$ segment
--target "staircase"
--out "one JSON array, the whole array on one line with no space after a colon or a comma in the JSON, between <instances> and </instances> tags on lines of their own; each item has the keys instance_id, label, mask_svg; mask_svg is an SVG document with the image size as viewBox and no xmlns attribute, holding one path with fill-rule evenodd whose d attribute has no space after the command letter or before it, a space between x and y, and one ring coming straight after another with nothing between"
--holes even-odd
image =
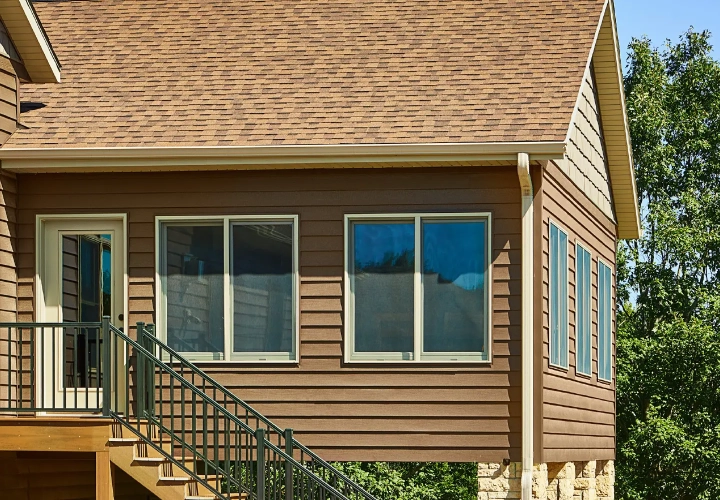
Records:
<instances>
[{"instance_id":1,"label":"staircase","mask_svg":"<svg viewBox=\"0 0 720 500\"><path fill-rule=\"evenodd\" d=\"M202 483L206 482L212 483L219 480L219 476L206 476L200 481L183 472L181 468L174 466L172 461L167 456L171 451L168 446L164 447L165 453L161 453L127 430L124 437L122 426L118 424L113 427L113 436L110 440L110 461L122 470L161 500L173 500L177 499L194 500L215 500L221 498L230 498L234 500L245 500L250 497L245 493L233 493L222 496L217 495ZM154 443L162 448L162 443L156 439ZM222 489L219 484L215 484L215 490Z\"/></svg>"},{"instance_id":2,"label":"staircase","mask_svg":"<svg viewBox=\"0 0 720 500\"><path fill-rule=\"evenodd\" d=\"M38 382L46 379L45 362L37 363L36 354L54 356L48 349L74 353L74 348L68 350L68 339L90 339L94 330L100 340L91 347L101 367L101 377L72 375L71 380L95 380L96 387L85 390L86 411L113 418L112 435L108 442L110 461L161 500L377 500L371 494L296 440L291 429L281 429L193 364L156 338L153 325L137 324L137 339L131 338L104 318L101 323L15 324L0 324L0 329L14 336L20 344L15 397L8 397L6 410L17 412L68 412L67 399L63 396L61 404L38 395ZM94 376L98 371L86 353L85 369ZM76 383L75 400L82 399L82 387ZM24 387L24 380L30 380L30 387ZM28 359L22 360L23 352L28 352ZM32 347L23 351L22 344Z\"/></svg>"}]
</instances>

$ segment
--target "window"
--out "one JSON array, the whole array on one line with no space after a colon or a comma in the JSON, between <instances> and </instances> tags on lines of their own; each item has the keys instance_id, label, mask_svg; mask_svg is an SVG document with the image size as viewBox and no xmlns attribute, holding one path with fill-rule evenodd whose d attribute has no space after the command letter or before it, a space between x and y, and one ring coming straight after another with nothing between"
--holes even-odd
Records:
<instances>
[{"instance_id":1,"label":"window","mask_svg":"<svg viewBox=\"0 0 720 500\"><path fill-rule=\"evenodd\" d=\"M612 275L610 267L601 261L598 264L598 378L607 381L612 381L612 310L613 306L612 301Z\"/></svg>"},{"instance_id":2,"label":"window","mask_svg":"<svg viewBox=\"0 0 720 500\"><path fill-rule=\"evenodd\" d=\"M576 275L575 286L576 308L576 371L578 373L590 376L592 372L592 346L591 323L591 254L580 243L576 243Z\"/></svg>"},{"instance_id":3,"label":"window","mask_svg":"<svg viewBox=\"0 0 720 500\"><path fill-rule=\"evenodd\" d=\"M161 237L159 268L161 295L159 328L168 345L192 359L201 360L274 361L297 361L297 222L295 217L219 217L215 218L163 218L158 220Z\"/></svg>"},{"instance_id":4,"label":"window","mask_svg":"<svg viewBox=\"0 0 720 500\"><path fill-rule=\"evenodd\" d=\"M346 216L347 273L346 286L347 313L346 358L352 361L400 361L415 362L450 361L481 362L490 360L490 251L489 214L416 214L389 216Z\"/></svg>"},{"instance_id":5,"label":"window","mask_svg":"<svg viewBox=\"0 0 720 500\"><path fill-rule=\"evenodd\" d=\"M568 237L566 233L550 221L549 230L550 261L549 266L550 277L549 281L550 293L550 364L567 369L568 365Z\"/></svg>"}]
</instances>

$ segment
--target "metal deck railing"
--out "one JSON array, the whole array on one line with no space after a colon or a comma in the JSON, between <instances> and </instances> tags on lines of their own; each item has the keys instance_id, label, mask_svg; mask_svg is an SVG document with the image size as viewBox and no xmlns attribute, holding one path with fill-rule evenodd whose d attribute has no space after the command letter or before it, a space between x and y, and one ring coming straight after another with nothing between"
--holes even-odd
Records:
<instances>
[{"instance_id":1,"label":"metal deck railing","mask_svg":"<svg viewBox=\"0 0 720 500\"><path fill-rule=\"evenodd\" d=\"M155 337L153 325L137 324L137 339L133 339L105 319L97 323L0 323L0 345L6 346L7 365L0 375L0 412L95 413L113 418L191 477L200 482L220 498L230 499L232 493L239 492L254 500L376 500L372 495L294 438L292 430L280 428L192 363Z\"/></svg>"}]
</instances>

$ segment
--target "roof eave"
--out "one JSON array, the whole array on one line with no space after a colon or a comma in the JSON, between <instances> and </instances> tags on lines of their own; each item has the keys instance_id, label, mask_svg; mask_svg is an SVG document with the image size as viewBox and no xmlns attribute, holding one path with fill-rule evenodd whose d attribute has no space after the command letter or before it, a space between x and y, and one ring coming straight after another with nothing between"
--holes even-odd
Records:
<instances>
[{"instance_id":1,"label":"roof eave","mask_svg":"<svg viewBox=\"0 0 720 500\"><path fill-rule=\"evenodd\" d=\"M631 141L625 97L620 50L613 0L606 0L589 57L586 70L593 64L595 71L604 139L606 145L609 175L617 224L617 236L621 239L638 239L642 234ZM569 125L568 140L575 120L576 110Z\"/></svg>"},{"instance_id":2,"label":"roof eave","mask_svg":"<svg viewBox=\"0 0 720 500\"><path fill-rule=\"evenodd\" d=\"M61 78L60 64L44 29L30 0L0 0L0 15L33 83L59 83Z\"/></svg>"},{"instance_id":3,"label":"roof eave","mask_svg":"<svg viewBox=\"0 0 720 500\"><path fill-rule=\"evenodd\" d=\"M517 161L517 153L528 153L532 161L558 160L564 157L566 146L565 142L504 142L500 143L455 143L300 145L169 147L60 148L0 148L0 159L3 169L14 171L81 171L165 169L201 169L226 168L249 169L296 167L303 168L342 166L380 166L404 163L467 162Z\"/></svg>"}]
</instances>

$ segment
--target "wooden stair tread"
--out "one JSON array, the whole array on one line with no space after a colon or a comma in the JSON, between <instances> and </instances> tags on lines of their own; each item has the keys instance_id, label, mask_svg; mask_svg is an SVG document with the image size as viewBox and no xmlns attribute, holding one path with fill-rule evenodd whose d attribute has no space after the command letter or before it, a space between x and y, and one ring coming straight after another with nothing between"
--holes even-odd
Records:
<instances>
[{"instance_id":1,"label":"wooden stair tread","mask_svg":"<svg viewBox=\"0 0 720 500\"><path fill-rule=\"evenodd\" d=\"M165 482L169 483L173 482L178 483L186 483L191 481L191 478L183 476L159 476L159 481L161 482Z\"/></svg>"},{"instance_id":2,"label":"wooden stair tread","mask_svg":"<svg viewBox=\"0 0 720 500\"><path fill-rule=\"evenodd\" d=\"M135 437L129 438L116 437L112 437L108 439L111 444L134 444L142 441L140 439Z\"/></svg>"},{"instance_id":3,"label":"wooden stair tread","mask_svg":"<svg viewBox=\"0 0 720 500\"><path fill-rule=\"evenodd\" d=\"M153 463L155 464L168 462L168 459L164 457L133 457L133 461L143 463Z\"/></svg>"}]
</instances>

